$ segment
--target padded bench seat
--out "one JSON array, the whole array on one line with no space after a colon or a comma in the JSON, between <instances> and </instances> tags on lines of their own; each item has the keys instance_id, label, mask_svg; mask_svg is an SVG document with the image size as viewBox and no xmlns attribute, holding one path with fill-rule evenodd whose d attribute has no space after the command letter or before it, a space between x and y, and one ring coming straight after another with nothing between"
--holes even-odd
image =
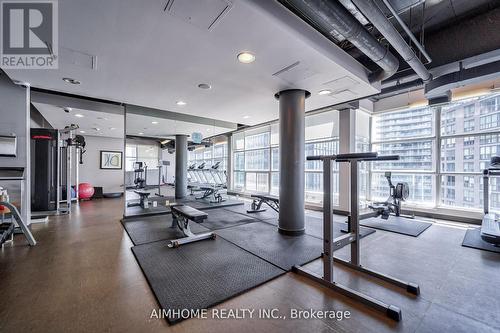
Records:
<instances>
[{"instance_id":1,"label":"padded bench seat","mask_svg":"<svg viewBox=\"0 0 500 333\"><path fill-rule=\"evenodd\" d=\"M133 190L135 191L133 192L139 195L139 196L147 198L151 193L146 191Z\"/></svg>"},{"instance_id":2,"label":"padded bench seat","mask_svg":"<svg viewBox=\"0 0 500 333\"><path fill-rule=\"evenodd\" d=\"M271 195L263 194L253 194L250 196L254 199L251 205L251 210L247 210L247 213L253 213L262 212L266 210L261 208L261 207L264 202L266 204L274 210L279 213L279 198L280 197Z\"/></svg>"},{"instance_id":3,"label":"padded bench seat","mask_svg":"<svg viewBox=\"0 0 500 333\"><path fill-rule=\"evenodd\" d=\"M279 202L279 197L270 195L260 194L252 194L251 197L261 199L263 199L275 202Z\"/></svg>"},{"instance_id":4,"label":"padded bench seat","mask_svg":"<svg viewBox=\"0 0 500 333\"><path fill-rule=\"evenodd\" d=\"M189 225L190 221L201 223L208 217L208 214L186 205L172 205L171 208L173 217L172 222L172 228L178 227L181 232L183 233L184 237L182 238L171 240L168 246L172 248L176 248L182 245L202 240L209 239L215 239L216 235L212 232L199 234L194 234L190 229Z\"/></svg>"},{"instance_id":5,"label":"padded bench seat","mask_svg":"<svg viewBox=\"0 0 500 333\"><path fill-rule=\"evenodd\" d=\"M199 223L208 218L208 214L206 213L198 210L189 206L183 205L174 205L176 206L171 206L172 212L181 215L189 220Z\"/></svg>"}]
</instances>

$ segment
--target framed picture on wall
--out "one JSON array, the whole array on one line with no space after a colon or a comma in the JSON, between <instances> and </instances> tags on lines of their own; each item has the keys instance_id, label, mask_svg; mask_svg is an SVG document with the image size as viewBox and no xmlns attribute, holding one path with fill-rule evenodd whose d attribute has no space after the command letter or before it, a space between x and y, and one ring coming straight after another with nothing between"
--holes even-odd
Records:
<instances>
[{"instance_id":1,"label":"framed picture on wall","mask_svg":"<svg viewBox=\"0 0 500 333\"><path fill-rule=\"evenodd\" d=\"M100 169L105 169L118 170L122 169L122 154L124 154L120 151L107 151L101 150L100 153Z\"/></svg>"}]
</instances>

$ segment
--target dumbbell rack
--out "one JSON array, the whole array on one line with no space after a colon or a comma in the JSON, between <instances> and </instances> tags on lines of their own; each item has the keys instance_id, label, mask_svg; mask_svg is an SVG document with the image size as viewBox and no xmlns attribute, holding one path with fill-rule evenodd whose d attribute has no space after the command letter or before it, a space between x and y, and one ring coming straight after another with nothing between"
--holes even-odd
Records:
<instances>
[{"instance_id":1,"label":"dumbbell rack","mask_svg":"<svg viewBox=\"0 0 500 333\"><path fill-rule=\"evenodd\" d=\"M419 286L364 267L360 263L360 236L359 213L358 174L359 162L389 160L397 160L400 156L380 156L375 152L357 153L321 156L309 156L306 160L319 160L323 162L323 190L324 194L323 207L323 276L313 273L300 266L295 266L294 271L300 275L307 277L331 289L384 313L390 318L396 321L400 321L402 317L401 309L395 305L391 305L334 281L334 261L357 271L367 274L404 289L411 294L419 295L420 291ZM334 238L333 219L333 201L332 192L333 188L332 169L333 162L344 162L350 164L350 212L348 226L348 232L344 235ZM334 257L334 252L350 244L351 260L347 261Z\"/></svg>"}]
</instances>

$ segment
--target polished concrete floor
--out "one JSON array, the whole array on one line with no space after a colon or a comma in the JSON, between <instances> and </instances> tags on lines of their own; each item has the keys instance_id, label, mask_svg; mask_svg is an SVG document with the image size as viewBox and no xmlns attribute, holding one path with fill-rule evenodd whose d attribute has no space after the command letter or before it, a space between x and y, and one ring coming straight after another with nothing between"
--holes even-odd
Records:
<instances>
[{"instance_id":1,"label":"polished concrete floor","mask_svg":"<svg viewBox=\"0 0 500 333\"><path fill-rule=\"evenodd\" d=\"M422 293L419 298L411 297L393 287L348 271L339 266L335 276L340 282L402 308L403 322L393 323L382 315L291 272L217 306L217 308L240 309L278 308L282 314L288 314L289 309L350 310L351 318L340 321L328 319L291 320L253 319L241 320L191 319L169 327L164 319L150 318L151 311L158 305L130 249L132 244L119 222L123 212L123 199L103 199L81 203L70 216L53 216L48 223L33 225L32 229L38 242L37 247L29 248L21 235L17 235L14 243L5 245L0 254L0 332L212 332L480 332L500 332L500 255L461 247L465 228L435 224L419 237L415 238L379 231L362 241L362 262L367 266L420 284ZM312 271L322 269L319 259L308 266ZM346 248L337 255L345 257L348 253Z\"/></svg>"}]
</instances>

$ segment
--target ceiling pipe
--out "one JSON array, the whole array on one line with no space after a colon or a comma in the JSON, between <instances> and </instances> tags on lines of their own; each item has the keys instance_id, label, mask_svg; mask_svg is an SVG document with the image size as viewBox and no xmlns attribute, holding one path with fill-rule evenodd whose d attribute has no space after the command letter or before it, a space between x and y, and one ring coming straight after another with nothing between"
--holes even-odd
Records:
<instances>
[{"instance_id":1,"label":"ceiling pipe","mask_svg":"<svg viewBox=\"0 0 500 333\"><path fill-rule=\"evenodd\" d=\"M432 75L418 58L412 49L405 41L401 35L390 22L385 15L375 3L371 0L351 0L358 9L388 41L392 46L403 58L424 82L428 82L432 79Z\"/></svg>"},{"instance_id":2,"label":"ceiling pipe","mask_svg":"<svg viewBox=\"0 0 500 333\"><path fill-rule=\"evenodd\" d=\"M428 63L432 62L432 60L422 44L418 41L412 32L404 22L399 15L392 6L389 1L390 0L382 0L385 5L389 10L391 12L393 16L414 44L426 59Z\"/></svg>"},{"instance_id":3,"label":"ceiling pipe","mask_svg":"<svg viewBox=\"0 0 500 333\"><path fill-rule=\"evenodd\" d=\"M348 10L337 1L325 0L285 0L290 5L309 20L315 24L317 29L325 35L333 38L332 34L333 30L341 34L344 38L348 40L364 54L377 64L381 69L376 71L369 75L369 81L374 82L389 78L396 72L399 66L399 62L395 56L386 48L379 43L374 36L369 33L363 25L356 19L352 15Z\"/></svg>"}]
</instances>

